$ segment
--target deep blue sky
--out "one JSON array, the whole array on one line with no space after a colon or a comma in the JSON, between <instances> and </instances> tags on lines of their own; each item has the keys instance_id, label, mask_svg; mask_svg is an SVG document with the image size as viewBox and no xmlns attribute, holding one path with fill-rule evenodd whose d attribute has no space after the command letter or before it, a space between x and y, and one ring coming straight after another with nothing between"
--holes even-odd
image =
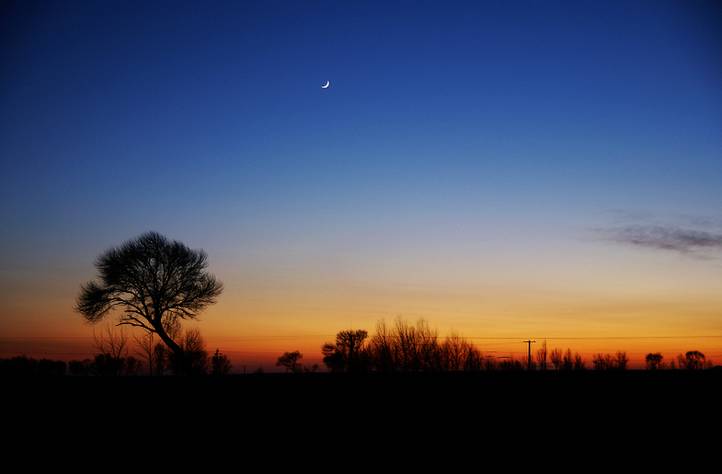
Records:
<instances>
[{"instance_id":1,"label":"deep blue sky","mask_svg":"<svg viewBox=\"0 0 722 474\"><path fill-rule=\"evenodd\" d=\"M561 244L604 222L608 210L678 215L718 215L722 194L722 9L719 2L680 1L468 2L86 2L5 2L0 20L0 169L3 278L22 290L21 274L90 275L92 258L102 249L151 228L203 247L223 265L300 261L307 265L356 251L368 258L386 258L397 249L410 259L423 258L430 243L448 241L455 259L476 241L492 239L535 249L539 239ZM327 79L333 84L327 91L319 87Z\"/></svg>"}]
</instances>

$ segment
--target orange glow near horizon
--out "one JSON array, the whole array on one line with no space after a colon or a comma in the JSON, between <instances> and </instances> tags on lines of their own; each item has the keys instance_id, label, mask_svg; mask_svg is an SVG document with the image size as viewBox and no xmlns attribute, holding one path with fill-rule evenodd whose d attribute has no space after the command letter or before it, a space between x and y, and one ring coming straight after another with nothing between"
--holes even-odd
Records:
<instances>
[{"instance_id":1,"label":"orange glow near horizon","mask_svg":"<svg viewBox=\"0 0 722 474\"><path fill-rule=\"evenodd\" d=\"M637 366L647 352L662 352L667 361L688 350L700 350L713 360L722 361L722 280L715 262L664 253L637 252L632 249L606 248L595 243L574 241L563 247L545 247L545 252L513 251L498 243L477 255L467 249L418 250L380 248L368 255L330 263L322 259L312 261L289 254L283 257L239 257L238 251L209 251L210 269L226 286L217 303L205 310L195 324L204 335L210 351L219 348L230 355L236 366L273 368L274 359L284 351L301 350L306 364L320 363L320 346L344 328L362 328L372 334L379 319L389 322L400 316L411 323L424 318L442 337L454 332L471 339L486 354L525 355L524 339L548 340L549 347L570 348L583 354L589 364L593 353L626 351ZM47 271L44 275L22 274L3 278L8 297L0 303L0 350L3 356L19 353L49 357L58 352L91 352L93 329L72 310L80 283L95 276L89 256L80 267ZM76 349L53 348L49 341L54 341ZM17 342L39 340L46 342L21 345Z\"/></svg>"},{"instance_id":2,"label":"orange glow near horizon","mask_svg":"<svg viewBox=\"0 0 722 474\"><path fill-rule=\"evenodd\" d=\"M713 285L707 288L694 283L671 291L664 279L638 286L624 285L624 276L619 276L615 284L593 286L589 280L572 286L569 279L557 272L558 280L545 284L535 278L517 286L481 282L478 286L451 282L436 284L430 281L405 284L378 282L374 284L317 278L299 279L283 278L279 281L225 278L226 289L219 302L202 313L200 320L190 324L202 330L209 350L219 349L229 355L237 371L256 369L274 370L275 359L284 351L301 350L306 364L321 363L320 345L333 339L336 332L350 327L366 329L372 335L379 319L391 324L397 316L413 323L423 318L443 337L454 332L469 339L488 356L512 356L520 360L526 356L526 347L521 341L532 336L539 342L532 347L535 352L545 338L550 348L570 349L583 355L589 367L594 353L627 352L633 367L641 367L645 353L660 351L668 362L688 350L700 350L715 362L722 360L722 331L719 314L722 298ZM16 298L6 301L5 313L17 316L3 319L0 356L5 357L23 353L31 356L67 359L87 357L92 353L93 328L71 311L76 283L61 279L53 281L56 297L41 301L18 294ZM593 278L599 281L603 278L598 274Z\"/></svg>"}]
</instances>

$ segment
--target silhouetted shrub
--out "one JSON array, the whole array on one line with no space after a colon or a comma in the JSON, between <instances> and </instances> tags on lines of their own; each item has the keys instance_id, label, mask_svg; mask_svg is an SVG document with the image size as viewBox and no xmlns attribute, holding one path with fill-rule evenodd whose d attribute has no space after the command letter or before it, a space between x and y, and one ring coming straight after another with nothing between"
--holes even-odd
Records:
<instances>
[{"instance_id":1,"label":"silhouetted shrub","mask_svg":"<svg viewBox=\"0 0 722 474\"><path fill-rule=\"evenodd\" d=\"M65 375L67 365L65 361L45 359L41 359L37 365L37 374L41 376L61 376Z\"/></svg>"},{"instance_id":2,"label":"silhouetted shrub","mask_svg":"<svg viewBox=\"0 0 722 474\"><path fill-rule=\"evenodd\" d=\"M13 376L61 376L66 374L66 362L58 360L42 359L38 360L23 355L10 358L11 359L0 359L0 373L4 375Z\"/></svg>"},{"instance_id":3,"label":"silhouetted shrub","mask_svg":"<svg viewBox=\"0 0 722 474\"><path fill-rule=\"evenodd\" d=\"M521 361L517 360L512 357L508 358L501 359L498 363L497 368L503 371L523 371L525 366Z\"/></svg>"},{"instance_id":4,"label":"silhouetted shrub","mask_svg":"<svg viewBox=\"0 0 722 474\"><path fill-rule=\"evenodd\" d=\"M24 376L35 375L37 362L36 360L25 356L18 356L8 359L3 359L0 365L3 375L20 376Z\"/></svg>"},{"instance_id":5,"label":"silhouetted shrub","mask_svg":"<svg viewBox=\"0 0 722 474\"><path fill-rule=\"evenodd\" d=\"M143 364L142 361L132 356L129 356L124 360L123 375L130 376L135 376L140 374L143 368Z\"/></svg>"},{"instance_id":6,"label":"silhouetted shrub","mask_svg":"<svg viewBox=\"0 0 722 474\"><path fill-rule=\"evenodd\" d=\"M226 375L230 373L232 366L230 361L225 354L220 353L219 349L217 349L211 359L211 375Z\"/></svg>"},{"instance_id":7,"label":"silhouetted shrub","mask_svg":"<svg viewBox=\"0 0 722 474\"><path fill-rule=\"evenodd\" d=\"M112 356L109 354L97 354L94 358L91 371L92 375L105 376L118 376L122 375L125 363L125 358Z\"/></svg>"},{"instance_id":8,"label":"silhouetted shrub","mask_svg":"<svg viewBox=\"0 0 722 474\"><path fill-rule=\"evenodd\" d=\"M77 376L87 376L91 374L92 366L92 361L89 359L85 359L83 360L73 360L68 363L68 371L70 375Z\"/></svg>"}]
</instances>

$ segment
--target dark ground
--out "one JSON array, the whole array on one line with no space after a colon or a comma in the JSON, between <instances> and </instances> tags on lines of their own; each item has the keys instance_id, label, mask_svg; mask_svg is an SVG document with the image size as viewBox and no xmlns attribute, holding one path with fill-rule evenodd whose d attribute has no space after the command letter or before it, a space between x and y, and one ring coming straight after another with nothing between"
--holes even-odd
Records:
<instances>
[{"instance_id":1,"label":"dark ground","mask_svg":"<svg viewBox=\"0 0 722 474\"><path fill-rule=\"evenodd\" d=\"M718 445L722 394L722 372L715 370L704 371L524 373L353 375L337 374L261 374L220 377L92 377L6 378L2 388L3 432L30 443L50 441L72 451L145 453L148 442L155 450L170 449L174 456L205 456L217 449L220 455L252 455L257 448L320 454L330 451L356 457L356 449L378 456L411 457L417 462L450 449L462 457L491 456L498 451L526 457L531 449L543 457L558 451L589 453L596 459L633 454L644 456L648 448L660 453L711 452L704 443ZM142 446L141 450L123 451L125 445Z\"/></svg>"},{"instance_id":2,"label":"dark ground","mask_svg":"<svg viewBox=\"0 0 722 474\"><path fill-rule=\"evenodd\" d=\"M544 456L553 453L583 453L594 452L595 460L658 453L651 458L664 463L667 455L682 455L686 463L710 454L716 456L722 437L722 369L705 370L524 372L519 371L419 374L332 374L328 373L235 375L223 377L147 377L57 376L0 374L1 431L11 443L19 442L21 447L4 450L14 455L31 445L43 452L59 447L61 457L70 452L105 452L110 456L146 453L145 449L118 452L119 446L150 444L153 450L206 458L209 450L266 449L333 449L343 454L350 449L378 449L408 456L399 446L411 444L422 454L433 454L446 444L469 455L511 451L513 456L527 456L531 449Z\"/></svg>"},{"instance_id":3,"label":"dark ground","mask_svg":"<svg viewBox=\"0 0 722 474\"><path fill-rule=\"evenodd\" d=\"M692 416L717 409L722 401L722 370L703 371L547 372L506 372L467 374L373 374L357 375L321 373L313 374L261 374L214 377L85 377L6 378L3 394L6 403L27 410L57 414L70 410L78 412L112 407L119 412L135 413L144 403L159 404L170 409L194 410L201 408L209 415L253 416L263 412L273 413L284 412L291 416L315 416L332 418L340 413L353 412L370 416L389 414L412 417L420 412L442 416L492 417L502 413L540 417L568 414L590 417L600 414L624 414L638 416Z\"/></svg>"}]
</instances>

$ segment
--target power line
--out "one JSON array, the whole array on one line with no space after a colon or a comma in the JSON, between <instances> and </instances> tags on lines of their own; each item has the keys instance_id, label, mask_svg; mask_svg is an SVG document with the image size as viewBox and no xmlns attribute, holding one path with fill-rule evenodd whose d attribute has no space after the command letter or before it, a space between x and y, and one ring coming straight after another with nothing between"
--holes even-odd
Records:
<instances>
[{"instance_id":1,"label":"power line","mask_svg":"<svg viewBox=\"0 0 722 474\"><path fill-rule=\"evenodd\" d=\"M623 340L646 339L722 339L722 335L648 335L643 336L543 336L542 339L553 340ZM264 335L229 337L223 336L212 339L219 340L237 341L298 339L303 338L335 338L337 334L299 334L297 335ZM19 336L15 337L0 337L0 342L33 341L55 341L60 340L64 341L77 340L92 340L93 336L30 336L28 337ZM484 340L497 341L508 341L513 342L522 340L522 336L516 337L468 336L461 336L462 339ZM398 336L387 335L388 338L397 338ZM438 337L443 339L443 336Z\"/></svg>"}]
</instances>

